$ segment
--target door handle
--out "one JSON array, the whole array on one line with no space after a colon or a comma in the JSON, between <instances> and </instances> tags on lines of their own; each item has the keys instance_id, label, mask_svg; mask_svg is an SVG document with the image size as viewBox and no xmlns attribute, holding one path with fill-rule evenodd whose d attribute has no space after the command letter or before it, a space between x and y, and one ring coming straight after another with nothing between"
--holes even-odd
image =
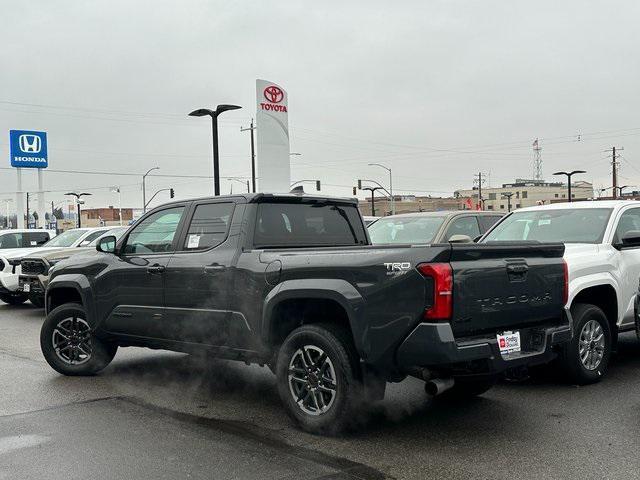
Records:
<instances>
[{"instance_id":1,"label":"door handle","mask_svg":"<svg viewBox=\"0 0 640 480\"><path fill-rule=\"evenodd\" d=\"M165 271L166 267L162 265L156 264L155 265L147 267L147 272L151 274L161 274Z\"/></svg>"},{"instance_id":2,"label":"door handle","mask_svg":"<svg viewBox=\"0 0 640 480\"><path fill-rule=\"evenodd\" d=\"M211 266L205 266L203 271L207 274L213 274L227 270L226 269L226 267L222 265L215 265Z\"/></svg>"}]
</instances>

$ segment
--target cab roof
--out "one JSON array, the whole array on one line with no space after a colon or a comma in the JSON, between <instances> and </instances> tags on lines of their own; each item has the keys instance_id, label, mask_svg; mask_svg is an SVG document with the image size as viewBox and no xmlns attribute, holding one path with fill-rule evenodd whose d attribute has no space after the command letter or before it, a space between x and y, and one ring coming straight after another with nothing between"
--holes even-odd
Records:
<instances>
[{"instance_id":1,"label":"cab roof","mask_svg":"<svg viewBox=\"0 0 640 480\"><path fill-rule=\"evenodd\" d=\"M589 209L604 208L617 209L631 205L640 206L640 202L633 200L595 200L591 201L567 202L520 208L514 211L526 211L549 210L576 209Z\"/></svg>"}]
</instances>

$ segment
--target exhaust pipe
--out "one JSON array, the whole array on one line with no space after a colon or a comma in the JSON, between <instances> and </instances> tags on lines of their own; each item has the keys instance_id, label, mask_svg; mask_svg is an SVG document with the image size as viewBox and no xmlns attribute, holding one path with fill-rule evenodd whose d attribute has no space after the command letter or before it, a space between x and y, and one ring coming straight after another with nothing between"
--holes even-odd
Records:
<instances>
[{"instance_id":1,"label":"exhaust pipe","mask_svg":"<svg viewBox=\"0 0 640 480\"><path fill-rule=\"evenodd\" d=\"M454 378L445 378L443 379L437 378L429 381L425 383L425 390L427 394L434 397L440 395L454 386L455 382Z\"/></svg>"}]
</instances>

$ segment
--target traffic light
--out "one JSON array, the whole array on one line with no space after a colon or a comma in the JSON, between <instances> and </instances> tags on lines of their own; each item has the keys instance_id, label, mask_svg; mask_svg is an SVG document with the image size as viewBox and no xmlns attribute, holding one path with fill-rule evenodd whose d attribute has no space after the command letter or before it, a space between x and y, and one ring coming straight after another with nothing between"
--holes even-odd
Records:
<instances>
[{"instance_id":1,"label":"traffic light","mask_svg":"<svg viewBox=\"0 0 640 480\"><path fill-rule=\"evenodd\" d=\"M316 190L319 191L321 190L321 182L320 180L316 180Z\"/></svg>"},{"instance_id":2,"label":"traffic light","mask_svg":"<svg viewBox=\"0 0 640 480\"><path fill-rule=\"evenodd\" d=\"M362 180L358 179L357 184L357 189L360 190L362 189Z\"/></svg>"},{"instance_id":3,"label":"traffic light","mask_svg":"<svg viewBox=\"0 0 640 480\"><path fill-rule=\"evenodd\" d=\"M172 188L170 188L170 198L174 198L175 194L174 189Z\"/></svg>"},{"instance_id":4,"label":"traffic light","mask_svg":"<svg viewBox=\"0 0 640 480\"><path fill-rule=\"evenodd\" d=\"M353 189L353 195L356 196L357 194L357 187L354 186Z\"/></svg>"}]
</instances>

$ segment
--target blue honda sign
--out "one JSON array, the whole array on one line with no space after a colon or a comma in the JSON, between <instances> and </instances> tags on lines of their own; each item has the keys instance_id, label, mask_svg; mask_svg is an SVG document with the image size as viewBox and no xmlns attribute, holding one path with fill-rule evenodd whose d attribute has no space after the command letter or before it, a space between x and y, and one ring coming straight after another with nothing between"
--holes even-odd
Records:
<instances>
[{"instance_id":1,"label":"blue honda sign","mask_svg":"<svg viewBox=\"0 0 640 480\"><path fill-rule=\"evenodd\" d=\"M15 130L10 130L10 146L11 166L25 168L48 168L47 143L47 139L46 132Z\"/></svg>"}]
</instances>

